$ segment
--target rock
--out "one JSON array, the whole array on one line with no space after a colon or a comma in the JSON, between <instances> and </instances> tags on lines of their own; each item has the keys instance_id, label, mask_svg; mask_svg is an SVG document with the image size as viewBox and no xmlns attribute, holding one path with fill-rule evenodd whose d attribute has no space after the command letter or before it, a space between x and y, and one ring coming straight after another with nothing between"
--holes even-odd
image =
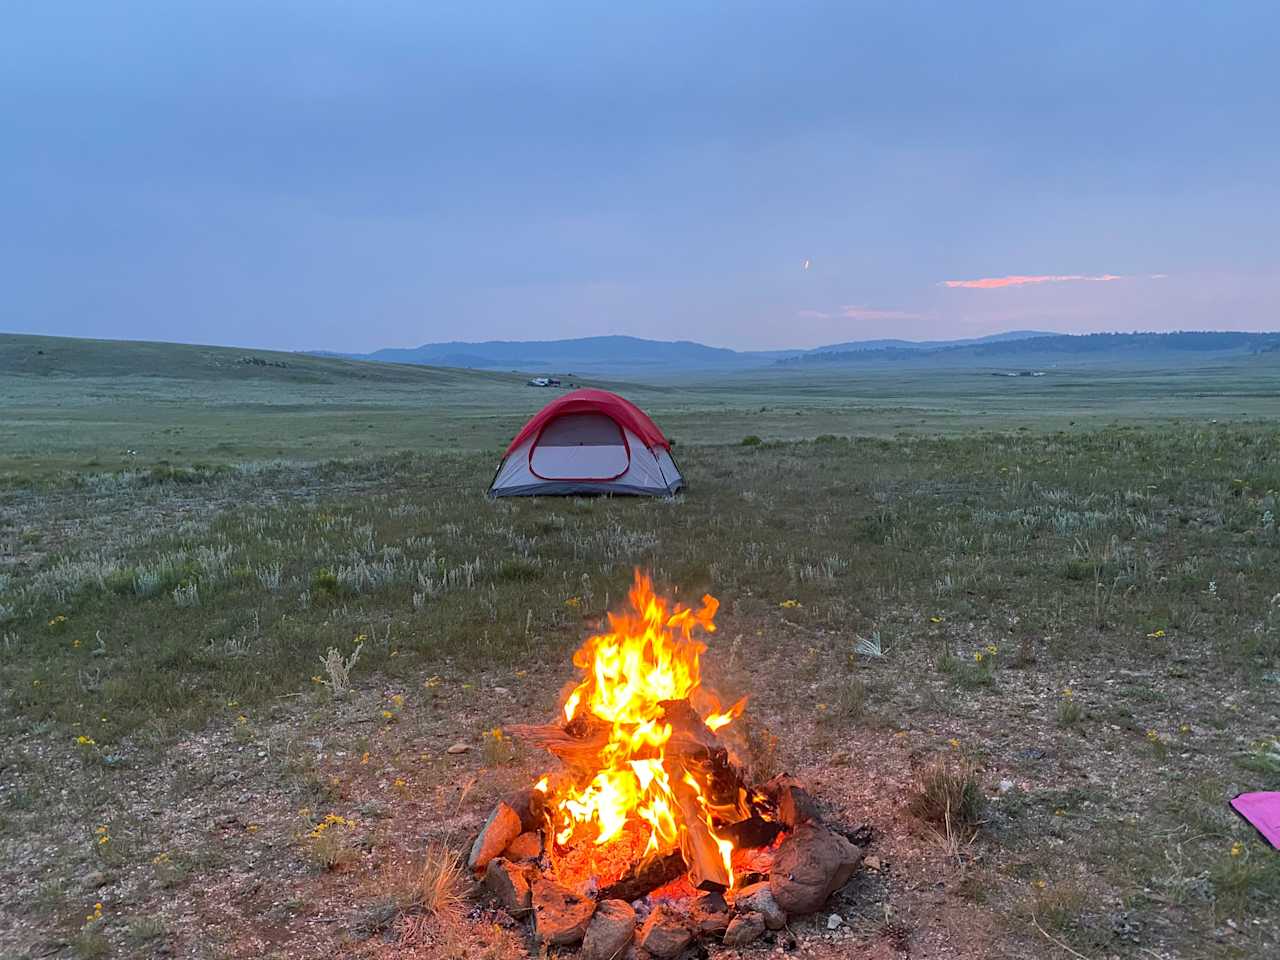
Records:
<instances>
[{"instance_id":1,"label":"rock","mask_svg":"<svg viewBox=\"0 0 1280 960\"><path fill-rule=\"evenodd\" d=\"M490 861L503 852L521 832L520 816L506 802L499 802L484 825L473 843L468 860L468 867L474 874L483 871Z\"/></svg>"},{"instance_id":2,"label":"rock","mask_svg":"<svg viewBox=\"0 0 1280 960\"><path fill-rule=\"evenodd\" d=\"M756 940L764 933L766 926L764 917L758 912L751 911L745 913L741 913L734 917L725 932L723 941L726 946L735 947L744 946Z\"/></svg>"},{"instance_id":3,"label":"rock","mask_svg":"<svg viewBox=\"0 0 1280 960\"><path fill-rule=\"evenodd\" d=\"M844 922L842 917L838 914L832 913L827 920L827 929L833 931L839 928Z\"/></svg>"},{"instance_id":4,"label":"rock","mask_svg":"<svg viewBox=\"0 0 1280 960\"><path fill-rule=\"evenodd\" d=\"M542 878L534 882L532 892L535 933L540 944L555 946L570 946L579 943L583 938L595 908L594 901L581 896L549 879Z\"/></svg>"},{"instance_id":5,"label":"rock","mask_svg":"<svg viewBox=\"0 0 1280 960\"><path fill-rule=\"evenodd\" d=\"M534 832L539 830L545 825L546 819L544 808L545 793L529 788L509 795L504 798L506 803L520 815L522 832Z\"/></svg>"},{"instance_id":6,"label":"rock","mask_svg":"<svg viewBox=\"0 0 1280 960\"><path fill-rule=\"evenodd\" d=\"M498 900L505 910L514 917L524 916L531 908L531 893L530 874L528 869L499 856L488 863L484 877L484 885Z\"/></svg>"},{"instance_id":7,"label":"rock","mask_svg":"<svg viewBox=\"0 0 1280 960\"><path fill-rule=\"evenodd\" d=\"M873 856L865 857L864 864L867 869L873 871L879 871L882 867L883 864L879 857Z\"/></svg>"},{"instance_id":8,"label":"rock","mask_svg":"<svg viewBox=\"0 0 1280 960\"><path fill-rule=\"evenodd\" d=\"M705 936L716 936L724 933L731 921L731 913L722 893L718 892L703 893L694 900L689 909L689 917L696 933Z\"/></svg>"},{"instance_id":9,"label":"rock","mask_svg":"<svg viewBox=\"0 0 1280 960\"><path fill-rule=\"evenodd\" d=\"M770 780L763 788L765 793L776 803L778 810L778 818L788 829L793 829L805 822L819 822L820 818L817 804L800 783L788 774L779 774Z\"/></svg>"},{"instance_id":10,"label":"rock","mask_svg":"<svg viewBox=\"0 0 1280 960\"><path fill-rule=\"evenodd\" d=\"M735 910L739 913L755 912L761 914L769 930L781 930L786 924L787 916L775 900L769 883L766 881L753 884L742 889L735 900Z\"/></svg>"},{"instance_id":11,"label":"rock","mask_svg":"<svg viewBox=\"0 0 1280 960\"><path fill-rule=\"evenodd\" d=\"M677 912L667 904L663 903L657 906L649 916L642 927L636 944L654 957L666 959L675 957L691 943L693 936L691 931Z\"/></svg>"},{"instance_id":12,"label":"rock","mask_svg":"<svg viewBox=\"0 0 1280 960\"><path fill-rule=\"evenodd\" d=\"M540 856L542 852L542 838L540 834L534 831L527 831L518 835L508 846L502 855L511 861L532 860Z\"/></svg>"},{"instance_id":13,"label":"rock","mask_svg":"<svg viewBox=\"0 0 1280 960\"><path fill-rule=\"evenodd\" d=\"M1012 790L1015 785L1013 781L1008 779L1002 779L998 785L998 790L1001 795L1005 794Z\"/></svg>"},{"instance_id":14,"label":"rock","mask_svg":"<svg viewBox=\"0 0 1280 960\"><path fill-rule=\"evenodd\" d=\"M600 903L586 930L581 953L582 960L621 960L633 938L635 928L636 914L630 904L620 900L605 900Z\"/></svg>"},{"instance_id":15,"label":"rock","mask_svg":"<svg viewBox=\"0 0 1280 960\"><path fill-rule=\"evenodd\" d=\"M461 742L458 742L447 748L447 754L452 755L460 755L469 752L471 748L469 744Z\"/></svg>"},{"instance_id":16,"label":"rock","mask_svg":"<svg viewBox=\"0 0 1280 960\"><path fill-rule=\"evenodd\" d=\"M777 905L788 914L799 915L813 913L820 909L830 895L846 883L862 859L863 851L841 836L823 827L806 822L798 827L777 850L769 881L770 888Z\"/></svg>"},{"instance_id":17,"label":"rock","mask_svg":"<svg viewBox=\"0 0 1280 960\"><path fill-rule=\"evenodd\" d=\"M86 875L83 880L85 887L91 890L95 890L107 884L107 877L103 872L95 871Z\"/></svg>"}]
</instances>

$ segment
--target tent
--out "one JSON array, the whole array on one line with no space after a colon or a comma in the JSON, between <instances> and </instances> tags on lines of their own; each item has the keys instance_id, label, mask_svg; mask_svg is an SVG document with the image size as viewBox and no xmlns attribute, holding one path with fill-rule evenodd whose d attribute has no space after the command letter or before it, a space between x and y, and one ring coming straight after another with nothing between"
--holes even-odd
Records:
<instances>
[{"instance_id":1,"label":"tent","mask_svg":"<svg viewBox=\"0 0 1280 960\"><path fill-rule=\"evenodd\" d=\"M645 413L629 401L613 393L595 389L577 389L554 400L529 420L509 445L488 492L492 496L569 495L591 493L604 493L670 496L683 487L683 479L671 456L669 440Z\"/></svg>"}]
</instances>

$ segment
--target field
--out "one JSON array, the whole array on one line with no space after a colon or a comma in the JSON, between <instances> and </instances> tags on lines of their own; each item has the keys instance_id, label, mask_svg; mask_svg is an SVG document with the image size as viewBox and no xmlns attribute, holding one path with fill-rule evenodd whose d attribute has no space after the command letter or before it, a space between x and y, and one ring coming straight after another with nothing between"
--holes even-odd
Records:
<instances>
[{"instance_id":1,"label":"field","mask_svg":"<svg viewBox=\"0 0 1280 960\"><path fill-rule=\"evenodd\" d=\"M636 566L685 599L711 592L723 602L706 669L722 692L750 696L741 756L761 774L786 769L807 780L841 820L873 827L873 861L831 905L845 922L831 933L824 914L743 953L836 957L1258 957L1280 950L1280 858L1225 807L1238 791L1280 788L1280 371L1274 364L996 378L983 371L777 374L624 388L671 434L690 489L676 500L485 500L500 446L548 396L517 377L180 347L146 358L54 341L62 366L27 369L34 338L7 338L0 437L0 837L7 894L0 909L0 955L20 957L522 957L527 943L504 917L440 896L439 852L458 847L504 790L534 779L548 760L496 731L553 717L575 647L622 597ZM934 822L925 797L941 771L980 790L971 831Z\"/></svg>"}]
</instances>

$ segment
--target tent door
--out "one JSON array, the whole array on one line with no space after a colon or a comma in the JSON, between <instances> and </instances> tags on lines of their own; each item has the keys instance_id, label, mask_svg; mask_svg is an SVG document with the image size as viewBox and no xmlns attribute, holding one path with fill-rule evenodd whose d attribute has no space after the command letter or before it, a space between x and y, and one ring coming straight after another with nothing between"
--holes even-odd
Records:
<instances>
[{"instance_id":1,"label":"tent door","mask_svg":"<svg viewBox=\"0 0 1280 960\"><path fill-rule=\"evenodd\" d=\"M529 469L534 476L544 480L610 481L618 478L629 469L631 461L630 447L622 430L616 422L606 415L597 413L574 413L557 417L543 427L529 451Z\"/></svg>"}]
</instances>

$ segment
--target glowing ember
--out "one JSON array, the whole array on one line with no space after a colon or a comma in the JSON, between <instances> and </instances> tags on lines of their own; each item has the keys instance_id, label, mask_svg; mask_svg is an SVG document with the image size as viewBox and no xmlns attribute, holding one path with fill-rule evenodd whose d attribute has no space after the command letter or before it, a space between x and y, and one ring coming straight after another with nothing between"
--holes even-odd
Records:
<instances>
[{"instance_id":1,"label":"glowing ember","mask_svg":"<svg viewBox=\"0 0 1280 960\"><path fill-rule=\"evenodd\" d=\"M644 844L640 856L663 855L681 847L687 863L695 863L697 848L719 851L714 871L732 884L734 844L716 829L744 819L752 813L746 792L735 779L727 786L715 783L713 755L725 755L714 735L741 714L745 700L724 711L715 696L701 685L700 656L707 648L695 635L713 632L718 601L707 594L697 611L655 595L648 577L638 573L629 595L631 610L609 615L610 632L589 637L573 659L583 678L569 693L563 707L563 729L574 745L577 776L555 787L544 777L536 787L547 795L554 839L558 847Z\"/></svg>"}]
</instances>

